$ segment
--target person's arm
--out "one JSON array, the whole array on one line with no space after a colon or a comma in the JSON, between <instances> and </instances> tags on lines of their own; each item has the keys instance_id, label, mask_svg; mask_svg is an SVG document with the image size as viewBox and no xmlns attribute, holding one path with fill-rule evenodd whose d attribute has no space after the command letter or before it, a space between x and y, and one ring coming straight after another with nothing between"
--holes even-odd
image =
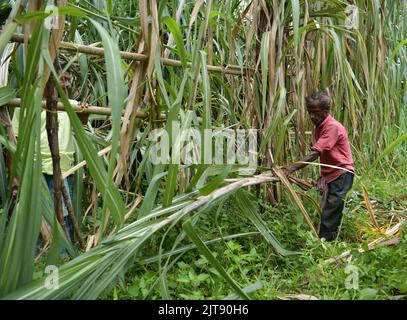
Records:
<instances>
[{"instance_id":1,"label":"person's arm","mask_svg":"<svg viewBox=\"0 0 407 320\"><path fill-rule=\"evenodd\" d=\"M77 114L82 124L87 124L89 117L89 113L82 112L78 112ZM85 102L79 102L78 107L85 109L89 107L89 104Z\"/></svg>"},{"instance_id":2,"label":"person's arm","mask_svg":"<svg viewBox=\"0 0 407 320\"><path fill-rule=\"evenodd\" d=\"M308 164L302 163L298 163L300 164L292 165L291 165L284 169L284 172L287 176L300 169L306 166ZM317 151L313 151L307 155L298 162L312 162L316 160L320 155L321 154Z\"/></svg>"},{"instance_id":3,"label":"person's arm","mask_svg":"<svg viewBox=\"0 0 407 320\"><path fill-rule=\"evenodd\" d=\"M298 162L312 162L318 158L322 153L322 152L331 150L337 142L339 135L339 131L338 126L334 125L328 125L323 128L320 136L315 144L311 148L312 151L306 156ZM300 164L296 165L292 165L287 167L284 171L286 175L289 175L295 171L302 168L306 166L306 164Z\"/></svg>"}]
</instances>

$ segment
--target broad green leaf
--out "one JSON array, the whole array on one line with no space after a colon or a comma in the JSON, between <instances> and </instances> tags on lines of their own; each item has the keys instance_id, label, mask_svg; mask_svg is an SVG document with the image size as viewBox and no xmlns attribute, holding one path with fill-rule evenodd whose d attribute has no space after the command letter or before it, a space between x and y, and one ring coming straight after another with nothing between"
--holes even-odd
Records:
<instances>
[{"instance_id":1,"label":"broad green leaf","mask_svg":"<svg viewBox=\"0 0 407 320\"><path fill-rule=\"evenodd\" d=\"M118 151L119 140L120 136L121 118L127 93L127 88L124 81L123 71L121 66L120 57L120 52L117 43L110 36L107 32L98 22L91 20L92 23L98 31L101 36L104 49L104 53L107 76L107 83L109 103L112 113L112 127L113 127L111 148L107 179L107 187L105 193L113 183L113 175L116 164L116 158ZM114 216L117 225L121 225L123 217L118 215ZM103 209L104 215L103 221L105 221L106 211ZM101 232L103 232L103 228L102 226Z\"/></svg>"},{"instance_id":2,"label":"broad green leaf","mask_svg":"<svg viewBox=\"0 0 407 320\"><path fill-rule=\"evenodd\" d=\"M178 54L180 58L182 66L184 70L187 68L187 55L184 44L184 39L178 26L176 22L172 17L168 16L167 16L163 18L164 23L165 23L172 34L174 38L177 48Z\"/></svg>"}]
</instances>

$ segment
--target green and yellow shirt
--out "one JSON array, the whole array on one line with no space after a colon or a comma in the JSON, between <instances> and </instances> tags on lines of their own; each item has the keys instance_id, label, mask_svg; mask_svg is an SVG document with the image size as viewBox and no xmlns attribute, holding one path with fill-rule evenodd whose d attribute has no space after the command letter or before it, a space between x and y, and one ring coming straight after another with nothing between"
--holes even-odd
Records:
<instances>
[{"instance_id":1,"label":"green and yellow shirt","mask_svg":"<svg viewBox=\"0 0 407 320\"><path fill-rule=\"evenodd\" d=\"M60 158L60 164L62 175L71 168L74 161L74 154L75 150L72 129L68 114L62 111L58 111L58 120L59 126L58 131L58 135ZM41 138L40 136L41 144L42 170L43 173L51 175L53 174L52 159L51 153L49 147L46 128L46 113L44 110L41 114ZM20 109L16 109L13 116L12 123L12 127L15 134L18 135L19 123Z\"/></svg>"}]
</instances>

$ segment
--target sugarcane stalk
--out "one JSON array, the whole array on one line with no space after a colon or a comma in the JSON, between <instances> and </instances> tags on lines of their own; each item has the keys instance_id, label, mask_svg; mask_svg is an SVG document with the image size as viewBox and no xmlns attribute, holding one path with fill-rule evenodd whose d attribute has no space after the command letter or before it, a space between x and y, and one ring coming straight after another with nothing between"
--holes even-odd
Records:
<instances>
[{"instance_id":1,"label":"sugarcane stalk","mask_svg":"<svg viewBox=\"0 0 407 320\"><path fill-rule=\"evenodd\" d=\"M75 233L79 241L81 247L85 249L85 243L84 241L75 216L70 197L69 198L68 192L65 187L62 176L61 177L61 183L62 187L61 189L65 205L67 209L69 218L71 219L74 230Z\"/></svg>"},{"instance_id":2,"label":"sugarcane stalk","mask_svg":"<svg viewBox=\"0 0 407 320\"><path fill-rule=\"evenodd\" d=\"M306 191L312 188L313 186L313 184L305 180L297 178L290 176L289 175L288 180L291 182L298 185L300 188Z\"/></svg>"},{"instance_id":3,"label":"sugarcane stalk","mask_svg":"<svg viewBox=\"0 0 407 320\"><path fill-rule=\"evenodd\" d=\"M50 78L47 83L45 90L47 112L46 113L46 128L49 146L52 158L53 172L53 194L54 206L58 221L67 235L68 235L65 225L62 206L62 190L61 192L62 185L60 177L61 177L60 159L58 135L58 113L57 109L58 95L52 78Z\"/></svg>"}]
</instances>

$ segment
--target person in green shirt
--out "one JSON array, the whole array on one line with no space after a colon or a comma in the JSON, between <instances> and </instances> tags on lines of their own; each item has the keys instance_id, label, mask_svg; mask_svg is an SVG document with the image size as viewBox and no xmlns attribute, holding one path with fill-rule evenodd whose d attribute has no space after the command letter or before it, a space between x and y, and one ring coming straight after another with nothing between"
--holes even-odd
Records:
<instances>
[{"instance_id":1,"label":"person in green shirt","mask_svg":"<svg viewBox=\"0 0 407 320\"><path fill-rule=\"evenodd\" d=\"M60 166L62 175L64 175L72 166L74 162L74 155L75 151L72 127L67 113L63 111L58 111L58 137L60 160ZM53 196L53 172L52 157L48 141L46 126L46 111L42 111L41 116L41 135L40 137L41 143L40 147L41 151L42 167L42 172L46 181L52 198ZM61 71L65 68L63 64L57 64L56 70L60 76L60 83L62 88L68 93L71 88L71 82L72 76L70 72L66 71L61 75ZM63 213L66 227L71 241L74 242L74 232L72 222L68 215L68 211L63 199L62 200ZM68 196L72 199L73 181L73 174L64 179L64 183L65 187L68 192ZM16 109L13 116L12 123L13 130L17 136L19 125L20 109ZM88 118L87 116L82 116L81 119L82 123L86 123ZM77 103L73 100L70 100L71 104Z\"/></svg>"}]
</instances>

